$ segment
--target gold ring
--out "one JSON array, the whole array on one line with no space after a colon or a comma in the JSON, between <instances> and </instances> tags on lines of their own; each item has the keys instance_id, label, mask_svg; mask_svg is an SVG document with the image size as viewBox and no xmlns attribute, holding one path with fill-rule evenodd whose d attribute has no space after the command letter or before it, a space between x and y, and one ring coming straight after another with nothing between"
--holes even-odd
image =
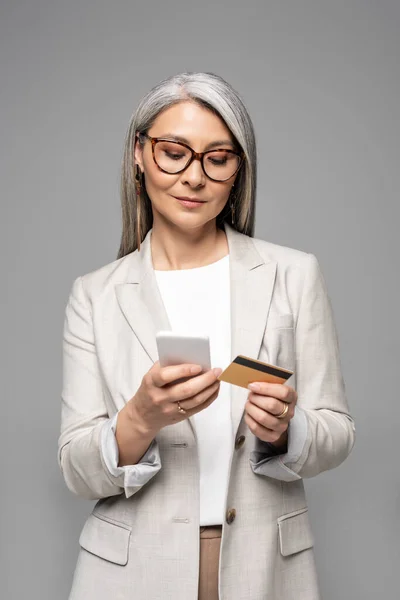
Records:
<instances>
[{"instance_id":1,"label":"gold ring","mask_svg":"<svg viewBox=\"0 0 400 600\"><path fill-rule=\"evenodd\" d=\"M178 410L181 414L185 414L188 412L183 408L182 408L179 401L177 401L177 404Z\"/></svg>"},{"instance_id":2,"label":"gold ring","mask_svg":"<svg viewBox=\"0 0 400 600\"><path fill-rule=\"evenodd\" d=\"M285 403L284 410L283 408L282 412L277 415L274 415L276 418L281 419L285 417L289 409L289 404L287 403Z\"/></svg>"}]
</instances>

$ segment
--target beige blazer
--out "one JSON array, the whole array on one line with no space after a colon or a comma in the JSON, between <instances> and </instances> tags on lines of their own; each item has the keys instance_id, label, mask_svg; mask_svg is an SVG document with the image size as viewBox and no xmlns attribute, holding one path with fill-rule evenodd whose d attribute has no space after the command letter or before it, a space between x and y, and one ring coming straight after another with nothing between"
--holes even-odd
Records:
<instances>
[{"instance_id":1,"label":"beige blazer","mask_svg":"<svg viewBox=\"0 0 400 600\"><path fill-rule=\"evenodd\" d=\"M163 467L144 485L127 489L123 475L113 476L106 466L101 450L101 434L105 425L134 394L146 372L158 358L155 340L157 330L170 328L153 271L149 232L140 250L75 280L68 302L65 321L61 435L59 439L59 462L68 488L82 497L98 500L81 533L79 555L69 600L197 600L199 565L199 478L196 441L190 419L162 429L154 442ZM313 541L302 480L339 465L350 454L354 441L354 423L349 414L341 370L338 343L329 296L315 255L245 236L226 225L231 269L232 357L242 353L295 371L287 383L299 393L296 417L289 429L289 453L271 458L243 421L243 412L248 390L232 386L231 418L234 435L246 437L233 450L226 500L227 515L235 509L236 519L228 518L223 526L220 562L220 600L315 600L320 599L313 556Z\"/></svg>"}]
</instances>

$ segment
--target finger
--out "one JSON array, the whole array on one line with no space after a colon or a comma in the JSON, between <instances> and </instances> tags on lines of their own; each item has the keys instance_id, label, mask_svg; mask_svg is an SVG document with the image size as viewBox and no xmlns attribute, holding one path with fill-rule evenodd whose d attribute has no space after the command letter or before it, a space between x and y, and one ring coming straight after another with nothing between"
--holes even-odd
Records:
<instances>
[{"instance_id":1,"label":"finger","mask_svg":"<svg viewBox=\"0 0 400 600\"><path fill-rule=\"evenodd\" d=\"M255 436L264 441L272 443L276 442L280 438L282 434L279 432L273 431L263 427L256 421L246 412L245 417L245 421L250 430Z\"/></svg>"},{"instance_id":2,"label":"finger","mask_svg":"<svg viewBox=\"0 0 400 600\"><path fill-rule=\"evenodd\" d=\"M202 411L212 404L215 401L219 394L219 387L218 390L215 392L205 401L196 408L189 411L188 412L187 416L192 416Z\"/></svg>"},{"instance_id":3,"label":"finger","mask_svg":"<svg viewBox=\"0 0 400 600\"><path fill-rule=\"evenodd\" d=\"M261 426L272 431L278 431L282 432L286 429L287 425L287 419L279 419L275 417L269 413L255 405L250 402L246 403L246 412Z\"/></svg>"},{"instance_id":4,"label":"finger","mask_svg":"<svg viewBox=\"0 0 400 600\"><path fill-rule=\"evenodd\" d=\"M192 398L213 384L220 381L216 379L223 370L215 368L205 372L186 381L173 386L170 391L169 397L171 401L180 401Z\"/></svg>"},{"instance_id":5,"label":"finger","mask_svg":"<svg viewBox=\"0 0 400 600\"><path fill-rule=\"evenodd\" d=\"M261 396L257 394L250 393L248 397L248 401L257 406L261 409L267 412L276 417L282 413L288 403L282 401L272 397L266 396ZM294 408L292 404L289 404L289 409L285 416L286 417L292 414Z\"/></svg>"},{"instance_id":6,"label":"finger","mask_svg":"<svg viewBox=\"0 0 400 600\"><path fill-rule=\"evenodd\" d=\"M152 382L157 387L162 387L183 378L188 378L193 377L201 373L202 369L201 365L189 364L172 365L165 367L160 367L158 360L151 370Z\"/></svg>"},{"instance_id":7,"label":"finger","mask_svg":"<svg viewBox=\"0 0 400 600\"><path fill-rule=\"evenodd\" d=\"M248 387L251 391L257 394L266 396L270 396L285 402L289 403L293 401L295 393L296 393L294 389L284 384L271 383L267 382L254 382L248 385Z\"/></svg>"},{"instance_id":8,"label":"finger","mask_svg":"<svg viewBox=\"0 0 400 600\"><path fill-rule=\"evenodd\" d=\"M187 410L191 410L198 407L208 400L210 396L217 392L218 394L220 387L220 383L221 382L217 381L206 388L188 400L180 401L180 405L183 409Z\"/></svg>"}]
</instances>

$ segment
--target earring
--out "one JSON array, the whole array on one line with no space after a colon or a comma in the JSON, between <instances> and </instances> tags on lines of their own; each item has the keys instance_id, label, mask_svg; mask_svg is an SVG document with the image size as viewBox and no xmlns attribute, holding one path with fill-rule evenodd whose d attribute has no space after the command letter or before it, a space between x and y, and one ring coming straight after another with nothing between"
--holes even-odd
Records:
<instances>
[{"instance_id":1,"label":"earring","mask_svg":"<svg viewBox=\"0 0 400 600\"><path fill-rule=\"evenodd\" d=\"M234 225L235 219L235 204L236 196L235 191L232 191L231 197L230 200L231 218L232 225ZM234 187L234 183L232 186L232 190Z\"/></svg>"},{"instance_id":2,"label":"earring","mask_svg":"<svg viewBox=\"0 0 400 600\"><path fill-rule=\"evenodd\" d=\"M140 168L138 164L135 164L134 170L135 184L136 188L136 192L140 194L141 190L142 174Z\"/></svg>"},{"instance_id":3,"label":"earring","mask_svg":"<svg viewBox=\"0 0 400 600\"><path fill-rule=\"evenodd\" d=\"M140 250L141 236L141 202L142 180L142 175L139 167L136 163L134 173L135 171L135 177L136 199L136 230L137 244L138 250Z\"/></svg>"},{"instance_id":4,"label":"earring","mask_svg":"<svg viewBox=\"0 0 400 600\"><path fill-rule=\"evenodd\" d=\"M231 210L231 217L232 225L236 224L235 223L235 206L231 201L231 206L230 204Z\"/></svg>"}]
</instances>

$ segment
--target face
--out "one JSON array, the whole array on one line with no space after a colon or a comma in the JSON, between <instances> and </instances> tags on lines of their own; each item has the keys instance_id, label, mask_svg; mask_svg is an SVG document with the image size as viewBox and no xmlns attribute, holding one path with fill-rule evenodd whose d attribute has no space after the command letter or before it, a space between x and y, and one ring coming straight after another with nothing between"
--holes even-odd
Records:
<instances>
[{"instance_id":1,"label":"face","mask_svg":"<svg viewBox=\"0 0 400 600\"><path fill-rule=\"evenodd\" d=\"M186 230L201 227L214 220L223 209L228 199L237 174L226 181L213 181L204 173L200 160L194 160L184 171L177 174L168 174L159 169L153 158L151 141L146 139L143 147L136 141L135 152L135 159L145 177L146 190L152 204L154 223L160 220ZM232 150L237 149L232 135L222 120L210 111L192 102L185 101L167 109L159 115L147 133L151 137L171 139L177 137L186 142L195 152L202 152L213 148ZM184 198L202 201L192 205L184 202Z\"/></svg>"}]
</instances>

